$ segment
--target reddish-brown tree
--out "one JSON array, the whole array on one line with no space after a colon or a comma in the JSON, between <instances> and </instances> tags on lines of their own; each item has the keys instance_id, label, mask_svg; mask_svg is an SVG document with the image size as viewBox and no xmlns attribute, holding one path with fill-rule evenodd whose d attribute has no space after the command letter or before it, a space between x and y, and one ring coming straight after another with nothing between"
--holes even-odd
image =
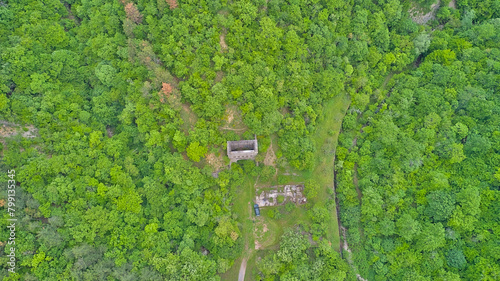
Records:
<instances>
[{"instance_id":1,"label":"reddish-brown tree","mask_svg":"<svg viewBox=\"0 0 500 281\"><path fill-rule=\"evenodd\" d=\"M166 1L168 4L170 9L172 10L176 8L177 8L178 4L176 0L166 0Z\"/></svg>"},{"instance_id":2,"label":"reddish-brown tree","mask_svg":"<svg viewBox=\"0 0 500 281\"><path fill-rule=\"evenodd\" d=\"M125 10L127 18L138 24L142 22L142 16L135 5L133 3L129 3L125 5Z\"/></svg>"},{"instance_id":3,"label":"reddish-brown tree","mask_svg":"<svg viewBox=\"0 0 500 281\"><path fill-rule=\"evenodd\" d=\"M164 94L168 96L172 93L173 89L171 85L172 84L166 83L162 83L162 90Z\"/></svg>"}]
</instances>

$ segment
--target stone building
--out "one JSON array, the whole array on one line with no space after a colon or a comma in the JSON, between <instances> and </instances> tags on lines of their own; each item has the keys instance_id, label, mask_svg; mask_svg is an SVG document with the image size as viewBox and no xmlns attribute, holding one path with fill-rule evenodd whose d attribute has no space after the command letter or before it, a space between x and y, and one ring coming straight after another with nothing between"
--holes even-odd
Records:
<instances>
[{"instance_id":1,"label":"stone building","mask_svg":"<svg viewBox=\"0 0 500 281\"><path fill-rule=\"evenodd\" d=\"M230 164L239 160L254 160L258 153L258 143L256 138L253 140L231 141L227 141L227 154L230 160Z\"/></svg>"}]
</instances>

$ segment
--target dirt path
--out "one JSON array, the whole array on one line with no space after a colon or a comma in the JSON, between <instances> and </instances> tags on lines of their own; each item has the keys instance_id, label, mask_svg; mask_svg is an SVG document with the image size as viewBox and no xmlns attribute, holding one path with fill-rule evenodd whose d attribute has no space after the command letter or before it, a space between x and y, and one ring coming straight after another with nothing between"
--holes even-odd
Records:
<instances>
[{"instance_id":1,"label":"dirt path","mask_svg":"<svg viewBox=\"0 0 500 281\"><path fill-rule=\"evenodd\" d=\"M242 259L238 276L238 281L244 281L246 272L247 262L252 256L254 252L252 248L249 247L249 242L250 241L246 240L245 249L246 256ZM249 203L248 201L248 208L249 212L248 214L250 219L252 219L253 213L253 206L250 201ZM258 181L259 177L258 176L254 184L254 189Z\"/></svg>"},{"instance_id":2,"label":"dirt path","mask_svg":"<svg viewBox=\"0 0 500 281\"><path fill-rule=\"evenodd\" d=\"M238 281L244 281L245 277L247 262L247 258L243 258L240 268L238 277Z\"/></svg>"},{"instance_id":3,"label":"dirt path","mask_svg":"<svg viewBox=\"0 0 500 281\"><path fill-rule=\"evenodd\" d=\"M267 151L264 161L264 165L268 166L272 166L276 168L275 160L276 162L276 156L273 149L273 143L271 139L271 143Z\"/></svg>"},{"instance_id":4,"label":"dirt path","mask_svg":"<svg viewBox=\"0 0 500 281\"><path fill-rule=\"evenodd\" d=\"M222 53L228 49L228 45L227 44L225 41L225 39L227 32L225 28L223 28L222 32L219 37L220 41L219 43L221 48L220 52Z\"/></svg>"}]
</instances>

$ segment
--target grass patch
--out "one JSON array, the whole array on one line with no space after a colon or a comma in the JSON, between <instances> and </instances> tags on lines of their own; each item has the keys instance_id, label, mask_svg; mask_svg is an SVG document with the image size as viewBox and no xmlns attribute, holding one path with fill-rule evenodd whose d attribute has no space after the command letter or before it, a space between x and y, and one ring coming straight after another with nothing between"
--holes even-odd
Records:
<instances>
[{"instance_id":1,"label":"grass patch","mask_svg":"<svg viewBox=\"0 0 500 281\"><path fill-rule=\"evenodd\" d=\"M255 252L255 254L248 260L247 264L247 268L245 276L245 281L250 281L261 280L256 278L258 274L257 265L257 261L263 258L267 255L273 252L275 252L271 250L262 250ZM234 281L239 279L231 279L231 281Z\"/></svg>"},{"instance_id":2,"label":"grass patch","mask_svg":"<svg viewBox=\"0 0 500 281\"><path fill-rule=\"evenodd\" d=\"M316 145L317 150L315 157L316 161L313 171L314 178L320 186L317 197L314 199L314 203L325 204L325 198L330 198L329 191L333 189L333 182L334 162L335 152L343 118L350 104L349 96L341 95L336 97L325 105L324 110L324 119L319 123L317 131L315 135ZM340 241L336 210L334 207L328 224L329 228L327 232L327 238L338 251L340 251Z\"/></svg>"},{"instance_id":3,"label":"grass patch","mask_svg":"<svg viewBox=\"0 0 500 281\"><path fill-rule=\"evenodd\" d=\"M260 249L273 249L277 250L279 246L279 238L283 235L285 230L296 225L311 225L305 206L297 206L287 213L285 206L280 207L268 207L264 208L264 212L262 214L262 224L266 224L267 230L263 235L265 239L258 239L262 241Z\"/></svg>"}]
</instances>

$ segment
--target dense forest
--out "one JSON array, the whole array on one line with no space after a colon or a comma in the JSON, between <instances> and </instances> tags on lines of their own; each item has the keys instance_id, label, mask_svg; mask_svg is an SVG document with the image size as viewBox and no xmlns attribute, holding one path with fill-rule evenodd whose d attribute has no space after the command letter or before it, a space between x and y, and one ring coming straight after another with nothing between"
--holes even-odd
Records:
<instances>
[{"instance_id":1,"label":"dense forest","mask_svg":"<svg viewBox=\"0 0 500 281\"><path fill-rule=\"evenodd\" d=\"M379 101L359 110L353 108L345 118L337 152L337 180L342 222L347 229L347 242L354 250L353 257L361 275L370 280L499 280L500 274L500 131L500 19L491 19L472 25L473 16L466 14L459 26L448 21L443 28L432 32L432 39L423 53L420 65L407 73L398 74L387 84Z\"/></svg>"},{"instance_id":2,"label":"dense forest","mask_svg":"<svg viewBox=\"0 0 500 281\"><path fill-rule=\"evenodd\" d=\"M500 1L458 0L454 9L443 0L434 20L423 26L413 22L408 12L414 4L428 7L432 1L367 0L334 1L310 0L199 1L153 0L84 0L4 1L0 2L0 136L2 183L15 180L16 271L9 272L8 187L0 189L2 227L0 231L0 276L5 280L220 280L244 251L240 219L233 208L236 191L250 170L257 176L268 177L270 169L236 164L213 177L206 155L225 149L226 141L258 137L264 144L272 134L278 139L280 164L301 171L312 170L317 150L313 137L326 102L341 94L348 94L353 102L344 120L336 154L337 187L341 223L345 226L354 261L347 261L322 238L328 228L321 223L326 209L307 204L313 222L314 246L300 227L286 230L278 249L258 262L255 277L264 280L356 280L356 273L370 280L494 280L500 278L499 198L500 172L500 33ZM244 132L222 129L229 108L234 106L242 117Z\"/></svg>"}]
</instances>

